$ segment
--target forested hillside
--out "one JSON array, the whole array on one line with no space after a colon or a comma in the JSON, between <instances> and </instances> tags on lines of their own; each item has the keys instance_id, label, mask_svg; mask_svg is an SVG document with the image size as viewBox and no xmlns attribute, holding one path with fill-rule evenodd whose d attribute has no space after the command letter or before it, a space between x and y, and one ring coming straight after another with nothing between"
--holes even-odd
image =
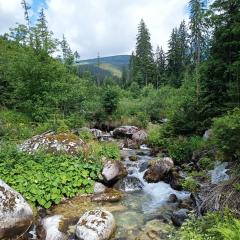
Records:
<instances>
[{"instance_id":1,"label":"forested hillside","mask_svg":"<svg viewBox=\"0 0 240 240\"><path fill-rule=\"evenodd\" d=\"M167 52L160 46L153 50L150 31L143 19L139 23L135 49L130 56L122 56L80 61L78 52L73 53L64 35L62 39L55 39L53 32L49 29L44 9L40 10L39 17L34 24L29 21L30 8L24 0L22 2L26 24L17 24L0 37L0 199L1 197L1 180L17 191L27 200L34 212L31 222L24 231L18 230L14 238L5 231L9 226L2 223L2 215L0 211L0 239L17 239L27 232L32 223L38 226L44 210L47 216L66 214L67 219L60 231L68 232L70 224L76 225L76 216L72 217L73 212L80 214L78 207L70 213L64 212L65 205L75 206L72 202L72 197L95 193L94 182L100 182L107 188L104 197L85 195L82 205L97 201L113 212L124 211L125 217L129 215L131 225L138 217L133 214L141 212L142 222L131 229L123 230L129 223L123 221L120 214L117 224L119 231L110 239L128 239L233 240L240 240L240 68L240 0L214 0L211 5L202 0L190 0L188 5L189 13L188 21L184 20L171 31ZM129 186L138 186L140 190L145 189L146 184L169 184L171 199L163 202L170 205L165 212L156 208L151 216L145 209L136 210L134 206L149 197L149 192L145 195L122 196L119 192L125 185L120 181L130 174ZM139 167L144 169L140 179L145 181L142 185L137 182L132 183L134 176L128 166L143 159L150 161ZM109 160L120 173L113 179L107 179L103 172ZM219 178L215 182L211 177L222 163L227 164ZM161 185L157 198L166 192L165 185ZM132 149L131 156L124 154L125 149ZM146 203L148 208L157 207L150 201ZM109 205L124 198L120 205ZM154 226L147 225L149 220L154 220ZM126 233L133 238L120 238ZM187 192L188 200L182 197ZM157 238L148 237L157 233ZM75 234L80 239L88 239L79 237L80 232ZM41 235L38 239L49 239ZM94 203L86 210L92 210ZM128 162L123 166L125 157ZM144 224L144 232L140 231ZM177 228L172 227L172 221ZM108 205L102 204L106 200ZM180 209L180 214L175 212Z\"/></svg>"}]
</instances>

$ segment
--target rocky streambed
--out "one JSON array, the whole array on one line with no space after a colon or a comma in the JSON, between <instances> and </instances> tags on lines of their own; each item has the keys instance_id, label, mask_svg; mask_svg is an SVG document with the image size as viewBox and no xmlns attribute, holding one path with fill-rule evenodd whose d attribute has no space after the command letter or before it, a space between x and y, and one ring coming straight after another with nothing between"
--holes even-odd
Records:
<instances>
[{"instance_id":1,"label":"rocky streambed","mask_svg":"<svg viewBox=\"0 0 240 240\"><path fill-rule=\"evenodd\" d=\"M99 183L95 187L96 194L89 196L80 196L66 201L48 210L40 220L43 226L45 231L36 231L36 227L33 227L29 233L28 240L43 239L53 240L58 239L69 239L73 240L78 239L76 233L76 227L80 216L89 211L101 210L109 212L113 214L116 223L108 228L114 228L111 240L136 239L166 239L173 226L172 220L174 212L178 210L181 202L189 198L190 194L184 191L179 191L175 190L168 184L162 181L155 183L149 183L144 180L144 175L150 162L154 158L150 156L151 150L144 145L139 149L122 149L122 163L126 170L125 177L122 176L110 189ZM111 170L111 166L108 166L108 170ZM97 239L105 239L103 238L96 238ZM90 240L95 238L89 238Z\"/></svg>"}]
</instances>

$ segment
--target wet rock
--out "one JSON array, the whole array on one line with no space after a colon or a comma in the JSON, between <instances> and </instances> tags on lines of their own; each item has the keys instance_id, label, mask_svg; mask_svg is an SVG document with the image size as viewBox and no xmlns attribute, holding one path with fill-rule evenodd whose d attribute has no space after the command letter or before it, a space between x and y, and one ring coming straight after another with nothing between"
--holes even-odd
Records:
<instances>
[{"instance_id":1,"label":"wet rock","mask_svg":"<svg viewBox=\"0 0 240 240\"><path fill-rule=\"evenodd\" d=\"M59 231L59 227L62 217L63 216L58 215L57 216L53 216L45 218L42 220L42 224L46 234L45 240L63 240L67 239L66 235Z\"/></svg>"},{"instance_id":2,"label":"wet rock","mask_svg":"<svg viewBox=\"0 0 240 240\"><path fill-rule=\"evenodd\" d=\"M177 196L175 195L177 194L170 194L168 200L169 203L176 203L178 200Z\"/></svg>"},{"instance_id":3,"label":"wet rock","mask_svg":"<svg viewBox=\"0 0 240 240\"><path fill-rule=\"evenodd\" d=\"M27 231L30 227L32 223L33 219L33 213L31 208L21 195L1 180L0 181L0 239L9 239L13 238L15 239L20 235Z\"/></svg>"},{"instance_id":4,"label":"wet rock","mask_svg":"<svg viewBox=\"0 0 240 240\"><path fill-rule=\"evenodd\" d=\"M139 130L141 131L135 132L132 136L132 140L136 142L138 143L136 144L142 144L146 142L147 138L147 133L143 130Z\"/></svg>"},{"instance_id":5,"label":"wet rock","mask_svg":"<svg viewBox=\"0 0 240 240\"><path fill-rule=\"evenodd\" d=\"M139 129L137 127L133 126L123 126L119 127L113 130L113 137L116 138L122 138L126 137L128 138L132 138L133 134L139 131Z\"/></svg>"},{"instance_id":6,"label":"wet rock","mask_svg":"<svg viewBox=\"0 0 240 240\"><path fill-rule=\"evenodd\" d=\"M93 195L91 199L94 202L116 202L120 201L123 197L123 193L119 191L111 189L108 189L106 192L98 194Z\"/></svg>"},{"instance_id":7,"label":"wet rock","mask_svg":"<svg viewBox=\"0 0 240 240\"><path fill-rule=\"evenodd\" d=\"M138 160L138 156L137 155L133 155L129 157L129 160L132 161L137 161Z\"/></svg>"},{"instance_id":8,"label":"wet rock","mask_svg":"<svg viewBox=\"0 0 240 240\"><path fill-rule=\"evenodd\" d=\"M133 239L138 240L155 240L166 239L169 234L170 231L171 233L172 227L172 226L168 224L158 220L150 220L152 221L148 221L142 230L140 234L135 238Z\"/></svg>"},{"instance_id":9,"label":"wet rock","mask_svg":"<svg viewBox=\"0 0 240 240\"><path fill-rule=\"evenodd\" d=\"M193 204L193 200L191 198L188 198L184 199L179 202L179 206L177 207L185 209L190 209L191 211Z\"/></svg>"},{"instance_id":10,"label":"wet rock","mask_svg":"<svg viewBox=\"0 0 240 240\"><path fill-rule=\"evenodd\" d=\"M189 210L187 209L180 209L180 210L173 212L173 215L172 213L171 219L174 225L180 227L183 223L188 217Z\"/></svg>"},{"instance_id":11,"label":"wet rock","mask_svg":"<svg viewBox=\"0 0 240 240\"><path fill-rule=\"evenodd\" d=\"M85 240L106 240L110 239L116 228L116 224L113 215L109 212L101 210L93 210L85 213L80 219L77 224L76 229L76 235L78 239Z\"/></svg>"},{"instance_id":12,"label":"wet rock","mask_svg":"<svg viewBox=\"0 0 240 240\"><path fill-rule=\"evenodd\" d=\"M94 184L94 194L104 193L107 189L107 187L101 183L97 182Z\"/></svg>"},{"instance_id":13,"label":"wet rock","mask_svg":"<svg viewBox=\"0 0 240 240\"><path fill-rule=\"evenodd\" d=\"M102 171L102 175L106 184L113 184L118 180L124 178L128 173L126 168L122 162L120 161L108 161L104 166Z\"/></svg>"},{"instance_id":14,"label":"wet rock","mask_svg":"<svg viewBox=\"0 0 240 240\"><path fill-rule=\"evenodd\" d=\"M148 162L144 162L140 165L139 172L141 172L145 171L148 167Z\"/></svg>"},{"instance_id":15,"label":"wet rock","mask_svg":"<svg viewBox=\"0 0 240 240\"><path fill-rule=\"evenodd\" d=\"M140 145L135 141L131 139L127 139L129 138L125 139L123 142L124 144L124 148L134 149L138 149Z\"/></svg>"},{"instance_id":16,"label":"wet rock","mask_svg":"<svg viewBox=\"0 0 240 240\"><path fill-rule=\"evenodd\" d=\"M148 182L151 183L155 183L160 181L164 179L169 172L174 166L174 164L172 159L168 157L164 157L164 158L154 161L145 173L144 175L144 179Z\"/></svg>"},{"instance_id":17,"label":"wet rock","mask_svg":"<svg viewBox=\"0 0 240 240\"><path fill-rule=\"evenodd\" d=\"M44 150L51 153L63 152L69 154L76 154L80 152L78 151L81 151L84 144L83 140L82 140L77 136L71 133L66 133L56 134L53 132L47 132L49 133L44 133L40 135L35 136L32 138L27 140L19 146L19 149L24 152L30 153L30 154L35 152L39 150Z\"/></svg>"},{"instance_id":18,"label":"wet rock","mask_svg":"<svg viewBox=\"0 0 240 240\"><path fill-rule=\"evenodd\" d=\"M143 184L137 177L131 176L129 176L127 177L123 179L122 179L115 184L114 187L119 190L126 192L131 192L140 191L142 190L144 185Z\"/></svg>"}]
</instances>

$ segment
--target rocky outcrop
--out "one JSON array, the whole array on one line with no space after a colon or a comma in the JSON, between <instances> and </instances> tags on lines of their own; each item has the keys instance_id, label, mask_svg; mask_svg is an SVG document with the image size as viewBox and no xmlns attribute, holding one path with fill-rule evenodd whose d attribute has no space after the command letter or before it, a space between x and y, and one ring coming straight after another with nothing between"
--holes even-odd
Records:
<instances>
[{"instance_id":1,"label":"rocky outcrop","mask_svg":"<svg viewBox=\"0 0 240 240\"><path fill-rule=\"evenodd\" d=\"M53 216L45 218L42 220L42 224L46 235L45 240L66 240L67 238L67 236L61 232L59 231L59 227L61 220L63 217L59 215L55 215L57 216Z\"/></svg>"},{"instance_id":2,"label":"rocky outcrop","mask_svg":"<svg viewBox=\"0 0 240 240\"><path fill-rule=\"evenodd\" d=\"M102 175L106 184L108 185L112 185L118 180L123 178L127 176L128 173L126 168L122 162L120 161L108 161L104 166L102 171Z\"/></svg>"},{"instance_id":3,"label":"rocky outcrop","mask_svg":"<svg viewBox=\"0 0 240 240\"><path fill-rule=\"evenodd\" d=\"M171 219L174 225L180 227L183 223L188 217L189 210L187 209L180 209L180 210L173 212L173 215L172 213Z\"/></svg>"},{"instance_id":4,"label":"rocky outcrop","mask_svg":"<svg viewBox=\"0 0 240 240\"><path fill-rule=\"evenodd\" d=\"M31 153L33 153L39 150L43 150L52 153L63 152L69 154L77 154L82 148L84 144L83 140L82 140L77 136L73 134L69 133L66 133L56 134L53 132L47 132L49 133L44 133L40 135L35 136L32 138L27 140L19 146L19 149L24 152Z\"/></svg>"},{"instance_id":5,"label":"rocky outcrop","mask_svg":"<svg viewBox=\"0 0 240 240\"><path fill-rule=\"evenodd\" d=\"M93 128L94 129L90 129L90 131L95 139L99 139L103 136L103 132L101 130Z\"/></svg>"},{"instance_id":6,"label":"rocky outcrop","mask_svg":"<svg viewBox=\"0 0 240 240\"><path fill-rule=\"evenodd\" d=\"M138 144L142 144L146 142L147 138L147 133L143 130L139 130L141 131L135 132L132 136L132 140L136 142Z\"/></svg>"},{"instance_id":7,"label":"rocky outcrop","mask_svg":"<svg viewBox=\"0 0 240 240\"><path fill-rule=\"evenodd\" d=\"M1 180L0 181L0 239L6 239L17 238L17 236L21 235L29 229L32 223L33 219L33 213L31 208L21 195Z\"/></svg>"},{"instance_id":8,"label":"rocky outcrop","mask_svg":"<svg viewBox=\"0 0 240 240\"><path fill-rule=\"evenodd\" d=\"M155 183L164 180L164 179L166 176L174 166L173 160L172 159L168 157L167 157L162 158L162 159L154 161L151 165L147 170L144 175L144 179L148 182L151 183Z\"/></svg>"},{"instance_id":9,"label":"rocky outcrop","mask_svg":"<svg viewBox=\"0 0 240 240\"><path fill-rule=\"evenodd\" d=\"M122 191L127 192L131 192L140 191L142 190L144 185L143 184L137 177L131 176L127 176L127 177L118 181L114 186L114 188L115 188Z\"/></svg>"},{"instance_id":10,"label":"rocky outcrop","mask_svg":"<svg viewBox=\"0 0 240 240\"><path fill-rule=\"evenodd\" d=\"M128 138L132 138L133 134L134 134L140 130L137 127L133 126L122 126L120 127L119 127L113 130L113 137L116 138L122 138L126 137Z\"/></svg>"},{"instance_id":11,"label":"rocky outcrop","mask_svg":"<svg viewBox=\"0 0 240 240\"><path fill-rule=\"evenodd\" d=\"M101 210L91 210L93 211L86 212L80 219L77 224L76 229L76 235L78 239L83 240L107 240L111 237L115 230L116 226L115 220L113 216L110 212Z\"/></svg>"}]
</instances>

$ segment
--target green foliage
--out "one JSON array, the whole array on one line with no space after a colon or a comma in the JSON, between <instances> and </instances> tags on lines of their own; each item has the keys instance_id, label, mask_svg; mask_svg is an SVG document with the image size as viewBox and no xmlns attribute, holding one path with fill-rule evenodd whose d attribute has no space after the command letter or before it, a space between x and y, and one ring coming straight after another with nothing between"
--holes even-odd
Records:
<instances>
[{"instance_id":1,"label":"green foliage","mask_svg":"<svg viewBox=\"0 0 240 240\"><path fill-rule=\"evenodd\" d=\"M203 148L204 143L201 137L195 137L187 138L179 137L181 138L169 139L168 143L167 148L171 157L173 158L175 162L179 164L190 161L192 157L192 153L196 150L201 148L202 146Z\"/></svg>"},{"instance_id":2,"label":"green foliage","mask_svg":"<svg viewBox=\"0 0 240 240\"><path fill-rule=\"evenodd\" d=\"M235 218L228 210L223 213L209 213L201 218L192 217L191 219L184 223L180 230L170 239L179 240L239 240L240 232L240 220Z\"/></svg>"},{"instance_id":3,"label":"green foliage","mask_svg":"<svg viewBox=\"0 0 240 240\"><path fill-rule=\"evenodd\" d=\"M113 86L107 86L106 89L102 89L104 90L102 98L103 104L104 109L106 113L110 115L114 113L116 111L118 104L118 94L117 89L113 88Z\"/></svg>"},{"instance_id":4,"label":"green foliage","mask_svg":"<svg viewBox=\"0 0 240 240\"><path fill-rule=\"evenodd\" d=\"M148 128L148 137L147 141L150 146L152 146L163 147L167 145L168 138L168 134L167 130L168 126L165 124L163 125L149 125Z\"/></svg>"},{"instance_id":5,"label":"green foliage","mask_svg":"<svg viewBox=\"0 0 240 240\"><path fill-rule=\"evenodd\" d=\"M213 125L213 136L218 148L222 154L226 157L233 157L231 156L239 157L240 155L240 137L239 139L240 131L240 108L239 110L238 108L221 117L215 119Z\"/></svg>"},{"instance_id":6,"label":"green foliage","mask_svg":"<svg viewBox=\"0 0 240 240\"><path fill-rule=\"evenodd\" d=\"M183 188L184 189L191 192L196 192L198 187L198 185L196 181L191 177L188 177L184 179L181 181L181 184Z\"/></svg>"},{"instance_id":7,"label":"green foliage","mask_svg":"<svg viewBox=\"0 0 240 240\"><path fill-rule=\"evenodd\" d=\"M208 170L210 170L214 168L214 161L211 159L207 157L202 157L204 158L201 158L198 162L201 168Z\"/></svg>"},{"instance_id":8,"label":"green foliage","mask_svg":"<svg viewBox=\"0 0 240 240\"><path fill-rule=\"evenodd\" d=\"M98 179L102 167L100 162L86 162L82 156L57 155L53 155L40 153L33 155L18 152L16 149L8 148L2 148L0 154L0 178L23 195L27 200L48 209L53 204L57 204L61 201L63 197L72 197L78 194L87 193L91 193L93 190L93 186L94 180Z\"/></svg>"}]
</instances>

